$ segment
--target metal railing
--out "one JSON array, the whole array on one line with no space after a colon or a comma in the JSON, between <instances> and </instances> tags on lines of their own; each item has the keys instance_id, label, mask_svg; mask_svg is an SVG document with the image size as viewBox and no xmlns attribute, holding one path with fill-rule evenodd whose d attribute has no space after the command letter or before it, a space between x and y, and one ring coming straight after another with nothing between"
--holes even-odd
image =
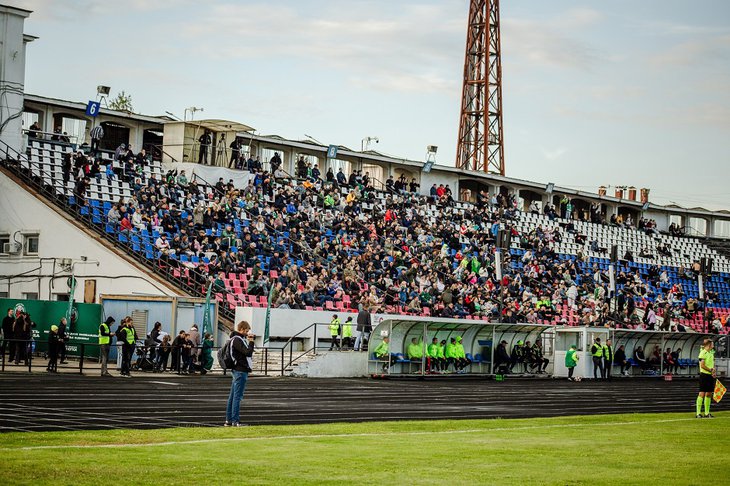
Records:
<instances>
[{"instance_id":1,"label":"metal railing","mask_svg":"<svg viewBox=\"0 0 730 486\"><path fill-rule=\"evenodd\" d=\"M319 345L318 331L318 327L328 327L330 323L313 323L303 329L289 338L281 348L281 368L280 372L282 376L300 359L309 354L316 355L318 349L325 349L334 350L331 341L333 338L329 331L323 335L330 338L330 347ZM343 342L344 327L347 326L355 331L357 324L355 323L350 324L340 323L341 329L337 337L339 345L337 351L344 351ZM310 338L306 334L311 330L312 336L312 345L305 348L301 351L294 352L294 347L296 343ZM351 331L352 337L354 343L354 333ZM286 356L288 351L288 360Z\"/></svg>"},{"instance_id":2,"label":"metal railing","mask_svg":"<svg viewBox=\"0 0 730 486\"><path fill-rule=\"evenodd\" d=\"M44 170L42 165L17 152L4 142L0 140L0 153L2 165L49 200L79 221L83 223L85 227L94 231L113 246L122 250L145 265L146 270L162 277L168 282L194 296L205 297L205 292L202 288L207 282L208 274L188 267L188 278L183 278L184 272L180 272L180 276L175 276L174 272L179 270L169 265L160 265L160 259L148 259L141 247L139 251L134 250L134 244L128 236L125 241L120 241L115 227L114 233L107 233L104 221L94 222L93 211L81 212L85 205L71 204L67 196L59 194L52 185L46 185L44 178L52 176ZM226 305L218 306L218 314L229 322L233 322L234 314ZM226 289L220 289L220 294L228 293ZM24 169L23 164L29 166L30 170Z\"/></svg>"},{"instance_id":3,"label":"metal railing","mask_svg":"<svg viewBox=\"0 0 730 486\"><path fill-rule=\"evenodd\" d=\"M216 356L220 346L214 346L207 348L200 346L187 347L170 345L163 348L159 346L145 346L139 342L133 349L132 358L137 357L131 363L131 371L152 373L163 372L175 372L179 375L186 373L186 363L182 352L189 348L191 355L199 356L206 349L210 349L213 363L210 369L206 368L199 358L195 359L192 364L188 364L188 369L193 368L193 372L227 374L227 370L218 367ZM5 372L12 364L8 357L14 353L16 366L27 367L27 372L32 372L34 367L47 367L49 363L48 350L42 352L35 347L44 342L31 339L4 339L0 345L0 372ZM84 342L71 342L63 343L68 347L74 347L78 350L73 355L69 354L65 357L72 359L71 364L61 362L61 355L58 356L57 368L63 370L77 370L81 374L89 370L99 371L97 367L89 367L89 361L100 363L99 350L101 344ZM256 348L252 371L253 375L259 372L268 376L269 368L269 348ZM122 343L118 342L110 346L117 350L117 362L122 352ZM158 362L159 352L164 352L164 362ZM18 344L22 351L19 355L15 354L18 350ZM114 368L118 365L113 362L109 365Z\"/></svg>"}]
</instances>

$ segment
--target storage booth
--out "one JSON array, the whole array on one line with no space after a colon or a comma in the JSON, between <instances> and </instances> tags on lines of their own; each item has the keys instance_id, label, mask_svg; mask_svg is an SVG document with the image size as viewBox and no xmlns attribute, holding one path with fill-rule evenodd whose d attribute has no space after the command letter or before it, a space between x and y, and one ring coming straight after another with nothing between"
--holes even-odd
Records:
<instances>
[{"instance_id":1,"label":"storage booth","mask_svg":"<svg viewBox=\"0 0 730 486\"><path fill-rule=\"evenodd\" d=\"M593 366L590 348L596 337L600 338L603 344L609 339L611 330L607 328L577 327L558 327L555 331L555 343L553 376L560 377L568 377L568 370L565 365L565 356L571 345L576 345L577 355L579 359L574 372L574 377L593 377Z\"/></svg>"}]
</instances>

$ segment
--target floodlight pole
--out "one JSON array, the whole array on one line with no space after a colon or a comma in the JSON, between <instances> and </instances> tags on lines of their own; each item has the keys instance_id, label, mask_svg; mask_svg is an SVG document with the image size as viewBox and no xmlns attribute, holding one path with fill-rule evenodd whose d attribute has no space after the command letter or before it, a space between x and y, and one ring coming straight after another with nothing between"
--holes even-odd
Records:
<instances>
[{"instance_id":1,"label":"floodlight pole","mask_svg":"<svg viewBox=\"0 0 730 486\"><path fill-rule=\"evenodd\" d=\"M499 286L498 311L498 322L501 323L502 321L503 300L502 275L501 248L500 248L498 242L495 248L495 270Z\"/></svg>"}]
</instances>

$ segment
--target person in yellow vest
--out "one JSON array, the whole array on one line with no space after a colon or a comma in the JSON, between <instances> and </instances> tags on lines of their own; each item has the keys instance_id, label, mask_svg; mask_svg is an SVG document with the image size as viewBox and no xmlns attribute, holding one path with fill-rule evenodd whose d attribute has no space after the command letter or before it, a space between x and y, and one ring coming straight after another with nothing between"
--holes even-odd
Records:
<instances>
[{"instance_id":1,"label":"person in yellow vest","mask_svg":"<svg viewBox=\"0 0 730 486\"><path fill-rule=\"evenodd\" d=\"M590 349L592 357L594 368L594 379L598 379L602 377L604 373L603 360L603 346L599 337L596 337Z\"/></svg>"},{"instance_id":2,"label":"person in yellow vest","mask_svg":"<svg viewBox=\"0 0 730 486\"><path fill-rule=\"evenodd\" d=\"M122 322L121 335L123 339L122 346L122 358L121 375L125 377L130 377L131 362L134 350L136 339L136 333L132 324L132 318L127 315Z\"/></svg>"},{"instance_id":3,"label":"person in yellow vest","mask_svg":"<svg viewBox=\"0 0 730 486\"><path fill-rule=\"evenodd\" d=\"M714 365L714 357L715 351L712 339L705 339L698 358L699 362L699 393L696 402L696 418L710 418L714 417L710 413L710 405L715 388L716 372ZM704 415L700 412L704 403Z\"/></svg>"},{"instance_id":4,"label":"person in yellow vest","mask_svg":"<svg viewBox=\"0 0 730 486\"><path fill-rule=\"evenodd\" d=\"M342 326L342 349L352 349L353 343L353 329L354 325L352 316L348 316L347 320Z\"/></svg>"},{"instance_id":5,"label":"person in yellow vest","mask_svg":"<svg viewBox=\"0 0 730 486\"><path fill-rule=\"evenodd\" d=\"M340 342L339 338L341 333L341 321L337 314L334 314L328 327L330 332L331 338L331 345L329 349L330 351L337 347L337 349L341 349Z\"/></svg>"},{"instance_id":6,"label":"person in yellow vest","mask_svg":"<svg viewBox=\"0 0 730 486\"><path fill-rule=\"evenodd\" d=\"M112 376L108 371L108 360L111 342L111 326L115 321L114 317L109 316L104 322L100 324L98 333L99 355L101 366L101 376Z\"/></svg>"},{"instance_id":7,"label":"person in yellow vest","mask_svg":"<svg viewBox=\"0 0 730 486\"><path fill-rule=\"evenodd\" d=\"M605 344L603 346L603 374L602 376L604 379L611 380L611 376L612 368L614 360L614 350L611 339L607 339Z\"/></svg>"}]
</instances>

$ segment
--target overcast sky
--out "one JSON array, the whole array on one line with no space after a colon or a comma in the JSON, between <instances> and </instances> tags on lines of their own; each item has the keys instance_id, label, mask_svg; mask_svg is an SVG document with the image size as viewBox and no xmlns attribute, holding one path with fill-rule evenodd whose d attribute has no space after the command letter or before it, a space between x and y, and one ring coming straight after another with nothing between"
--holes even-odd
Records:
<instances>
[{"instance_id":1,"label":"overcast sky","mask_svg":"<svg viewBox=\"0 0 730 486\"><path fill-rule=\"evenodd\" d=\"M113 94L122 89L133 96L135 111L158 116L169 110L181 117L186 106L204 107L204 117L231 119L255 127L259 133L302 139L306 133L320 141L358 149L364 136L378 136L381 142L372 148L390 155L423 160L427 144L439 145L438 164L453 165L458 127L468 0L269 1L107 0L3 0L7 3L35 11L26 23L26 33L41 37L28 48L26 92L79 101L94 98L97 84L111 85ZM652 202L675 202L686 207L730 208L730 0L583 0L515 0L502 2L503 93L506 175L593 191L601 184L650 187Z\"/></svg>"}]
</instances>

